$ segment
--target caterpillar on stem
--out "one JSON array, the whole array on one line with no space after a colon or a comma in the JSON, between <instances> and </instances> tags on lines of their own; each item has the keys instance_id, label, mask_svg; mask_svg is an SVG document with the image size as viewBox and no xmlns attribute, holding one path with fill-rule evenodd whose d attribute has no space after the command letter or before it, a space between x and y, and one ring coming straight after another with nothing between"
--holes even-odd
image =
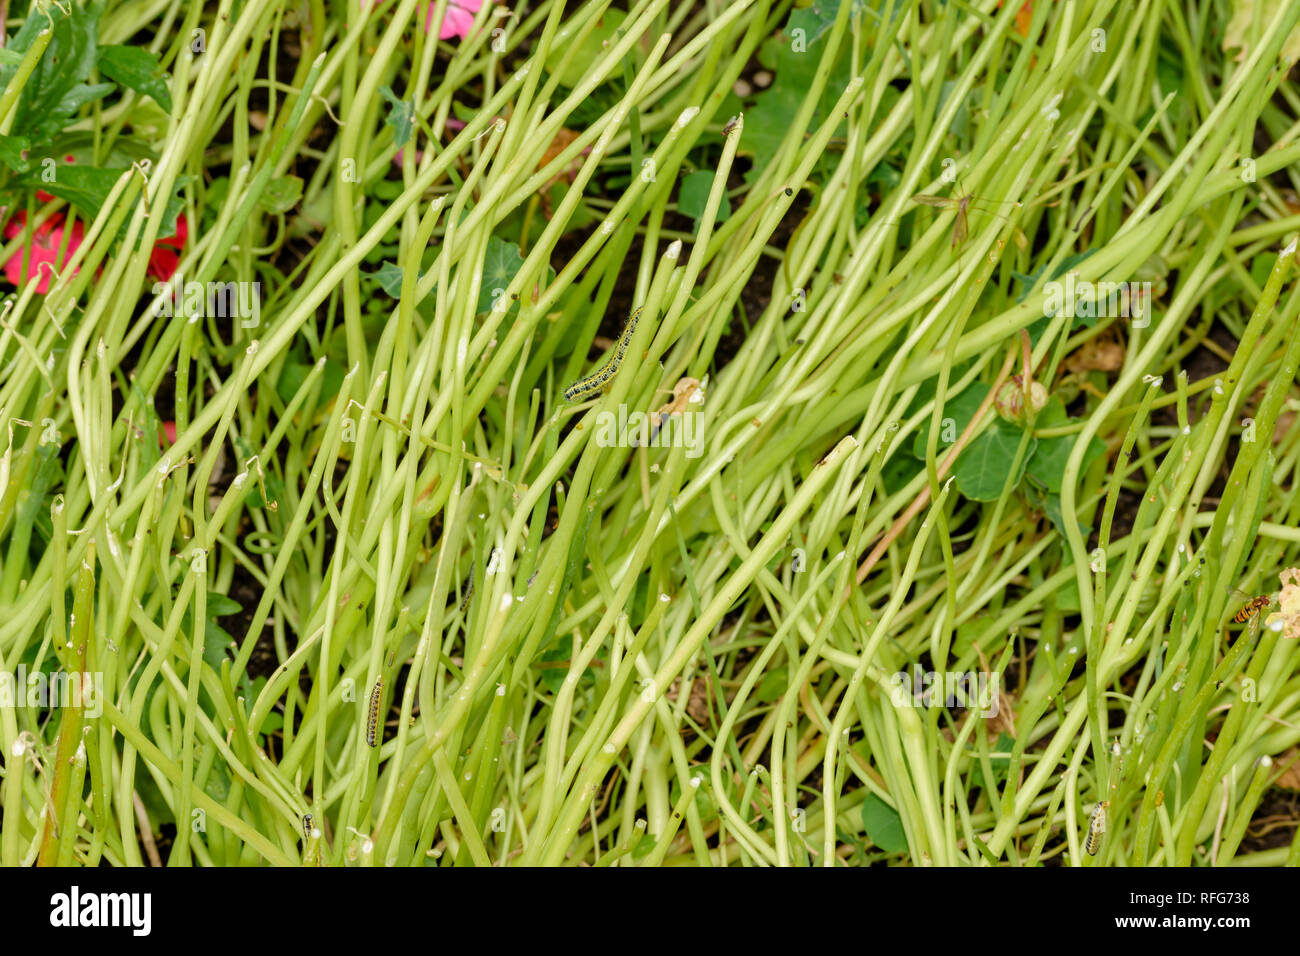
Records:
<instances>
[{"instance_id":1,"label":"caterpillar on stem","mask_svg":"<svg viewBox=\"0 0 1300 956\"><path fill-rule=\"evenodd\" d=\"M619 370L640 316L642 310L639 308L632 313L618 340L615 352L608 362L591 375L579 380L564 390L564 398L570 402L579 402L598 395L613 379Z\"/></svg>"},{"instance_id":2,"label":"caterpillar on stem","mask_svg":"<svg viewBox=\"0 0 1300 956\"><path fill-rule=\"evenodd\" d=\"M1089 826L1089 831L1085 843L1085 849L1089 856L1095 856L1098 852L1106 828L1105 813L1110 801L1101 801L1095 808L1092 814Z\"/></svg>"},{"instance_id":3,"label":"caterpillar on stem","mask_svg":"<svg viewBox=\"0 0 1300 956\"><path fill-rule=\"evenodd\" d=\"M378 734L378 723L380 703L382 695L383 679L381 675L376 681L372 689L369 700L366 741L369 746L374 748L377 744Z\"/></svg>"}]
</instances>

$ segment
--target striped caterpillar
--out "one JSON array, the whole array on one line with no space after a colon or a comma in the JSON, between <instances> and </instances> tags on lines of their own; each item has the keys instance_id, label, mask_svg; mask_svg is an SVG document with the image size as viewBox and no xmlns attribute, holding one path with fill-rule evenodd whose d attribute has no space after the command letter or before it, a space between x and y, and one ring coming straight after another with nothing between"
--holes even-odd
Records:
<instances>
[{"instance_id":1,"label":"striped caterpillar","mask_svg":"<svg viewBox=\"0 0 1300 956\"><path fill-rule=\"evenodd\" d=\"M642 311L639 307L630 317L618 340L615 353L606 364L591 375L578 381L564 390L564 397L570 402L578 402L598 395L613 379L620 367Z\"/></svg>"},{"instance_id":2,"label":"striped caterpillar","mask_svg":"<svg viewBox=\"0 0 1300 956\"><path fill-rule=\"evenodd\" d=\"M464 613L468 607L474 592L474 568L471 566L467 582L463 587L463 596L458 609L460 613Z\"/></svg>"},{"instance_id":3,"label":"striped caterpillar","mask_svg":"<svg viewBox=\"0 0 1300 956\"><path fill-rule=\"evenodd\" d=\"M381 675L375 682L370 695L368 707L367 733L366 738L369 746L374 748L377 744L378 718L383 686L383 679Z\"/></svg>"},{"instance_id":4,"label":"striped caterpillar","mask_svg":"<svg viewBox=\"0 0 1300 956\"><path fill-rule=\"evenodd\" d=\"M1085 841L1085 850L1091 856L1095 856L1098 852L1106 828L1105 813L1109 801L1103 801L1096 806L1091 816L1088 834Z\"/></svg>"},{"instance_id":5,"label":"striped caterpillar","mask_svg":"<svg viewBox=\"0 0 1300 956\"><path fill-rule=\"evenodd\" d=\"M314 827L313 815L310 812L303 815L302 820L304 835L306 840L310 841Z\"/></svg>"}]
</instances>

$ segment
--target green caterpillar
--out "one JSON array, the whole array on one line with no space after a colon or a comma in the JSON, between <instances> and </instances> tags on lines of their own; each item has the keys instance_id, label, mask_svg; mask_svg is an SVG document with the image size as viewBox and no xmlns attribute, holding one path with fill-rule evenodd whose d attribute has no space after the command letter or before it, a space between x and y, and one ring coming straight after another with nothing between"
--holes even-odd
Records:
<instances>
[{"instance_id":1,"label":"green caterpillar","mask_svg":"<svg viewBox=\"0 0 1300 956\"><path fill-rule=\"evenodd\" d=\"M570 402L578 402L598 395L618 372L642 311L639 307L630 317L618 341L615 353L606 364L591 375L576 382L564 390L564 398Z\"/></svg>"}]
</instances>

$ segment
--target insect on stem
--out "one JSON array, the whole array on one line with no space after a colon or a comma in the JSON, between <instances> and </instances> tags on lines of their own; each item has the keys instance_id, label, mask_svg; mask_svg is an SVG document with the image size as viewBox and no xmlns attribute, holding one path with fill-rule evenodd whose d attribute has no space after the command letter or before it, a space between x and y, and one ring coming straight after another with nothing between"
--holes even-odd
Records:
<instances>
[{"instance_id":1,"label":"insect on stem","mask_svg":"<svg viewBox=\"0 0 1300 956\"><path fill-rule=\"evenodd\" d=\"M614 378L622 363L642 310L638 307L629 318L618 340L615 353L608 362L591 375L576 382L564 390L564 397L570 402L579 402L599 395Z\"/></svg>"}]
</instances>

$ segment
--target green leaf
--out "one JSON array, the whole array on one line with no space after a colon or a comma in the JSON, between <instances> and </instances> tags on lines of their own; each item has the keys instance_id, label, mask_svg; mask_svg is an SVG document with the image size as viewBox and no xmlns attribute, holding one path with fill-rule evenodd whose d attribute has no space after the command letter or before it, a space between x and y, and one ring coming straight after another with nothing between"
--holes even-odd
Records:
<instances>
[{"instance_id":1,"label":"green leaf","mask_svg":"<svg viewBox=\"0 0 1300 956\"><path fill-rule=\"evenodd\" d=\"M19 32L8 46L17 53L25 53L39 32L51 28L52 34L49 43L24 87L14 117L12 132L28 135L39 128L46 137L64 126L58 107L70 93L90 75L96 63L98 23L102 8L100 3L81 4L69 3L66 8L51 3L47 14L33 9Z\"/></svg>"},{"instance_id":2,"label":"green leaf","mask_svg":"<svg viewBox=\"0 0 1300 956\"><path fill-rule=\"evenodd\" d=\"M864 828L868 836L875 845L887 853L900 853L908 851L908 844L900 816L896 810L872 792L866 798L862 806L861 813Z\"/></svg>"},{"instance_id":3,"label":"green leaf","mask_svg":"<svg viewBox=\"0 0 1300 956\"><path fill-rule=\"evenodd\" d=\"M376 272L372 273L367 277L378 282L382 290L394 299L400 298L404 270L392 262L385 260ZM418 273L418 278L423 278L424 272Z\"/></svg>"},{"instance_id":4,"label":"green leaf","mask_svg":"<svg viewBox=\"0 0 1300 956\"><path fill-rule=\"evenodd\" d=\"M714 171L700 170L689 174L682 178L678 201L679 212L698 221L703 217L716 174ZM731 211L729 199L724 191L715 222L720 223L726 221Z\"/></svg>"},{"instance_id":5,"label":"green leaf","mask_svg":"<svg viewBox=\"0 0 1300 956\"><path fill-rule=\"evenodd\" d=\"M1049 281L1055 281L1092 255L1094 250L1090 249L1066 257L1053 272ZM1017 299L1017 304L1022 303L1029 295L1046 267L1045 264L1032 274L1026 275L1013 271L1010 275L1022 283L1023 288ZM1035 320L1026 327L1031 339L1031 344L1036 345L1043 334L1048 328L1053 316L1044 316ZM1086 327L1093 327L1097 318L1075 315L1067 332Z\"/></svg>"},{"instance_id":6,"label":"green leaf","mask_svg":"<svg viewBox=\"0 0 1300 956\"><path fill-rule=\"evenodd\" d=\"M946 449L951 446L967 427L990 391L989 385L976 381L957 395L947 394L941 414L939 438L936 447L936 454L941 458ZM912 449L914 456L921 460L925 459L931 420L927 418L923 421L914 438ZM934 387L930 386L930 398L934 396Z\"/></svg>"},{"instance_id":7,"label":"green leaf","mask_svg":"<svg viewBox=\"0 0 1300 956\"><path fill-rule=\"evenodd\" d=\"M29 165L25 155L31 144L26 137L0 135L0 159L14 172L22 173L28 171Z\"/></svg>"},{"instance_id":8,"label":"green leaf","mask_svg":"<svg viewBox=\"0 0 1300 956\"><path fill-rule=\"evenodd\" d=\"M313 368L313 364L290 359L284 366L276 385L276 392L285 404L291 401ZM337 394L346 372L342 365L333 359L327 359L323 370L318 403L325 403ZM316 409L304 406L303 411L309 414ZM267 473L268 486L273 476Z\"/></svg>"},{"instance_id":9,"label":"green leaf","mask_svg":"<svg viewBox=\"0 0 1300 956\"><path fill-rule=\"evenodd\" d=\"M795 126L795 119L825 59L829 39L826 34L838 13L839 3L832 0L819 0L806 9L793 11L782 31L765 42L759 50L759 61L776 75L772 86L756 96L753 108L747 112L744 135L738 151L752 157L753 165L746 175L746 181L753 184ZM809 130L824 122L838 97L852 79L850 29L841 41L821 96L809 122Z\"/></svg>"},{"instance_id":10,"label":"green leaf","mask_svg":"<svg viewBox=\"0 0 1300 956\"><path fill-rule=\"evenodd\" d=\"M414 102L400 100L389 86L381 86L379 91L381 95L391 106L384 123L394 130L394 142L399 147L403 147L410 138L414 124Z\"/></svg>"},{"instance_id":11,"label":"green leaf","mask_svg":"<svg viewBox=\"0 0 1300 956\"><path fill-rule=\"evenodd\" d=\"M523 259L517 246L492 235L488 240L483 262L482 277L476 311L481 314L496 308L502 311L501 298L523 264ZM514 304L510 303L508 308L514 308Z\"/></svg>"},{"instance_id":12,"label":"green leaf","mask_svg":"<svg viewBox=\"0 0 1300 956\"><path fill-rule=\"evenodd\" d=\"M207 664L219 673L228 648L235 639L216 622L217 618L242 611L242 606L219 592L208 591L202 657ZM186 634L192 633L192 611L187 610L182 618L181 631Z\"/></svg>"},{"instance_id":13,"label":"green leaf","mask_svg":"<svg viewBox=\"0 0 1300 956\"><path fill-rule=\"evenodd\" d=\"M97 60L98 69L105 76L123 86L150 97L170 114L172 110L172 104L167 77L156 54L140 47L125 45L109 45L99 49Z\"/></svg>"},{"instance_id":14,"label":"green leaf","mask_svg":"<svg viewBox=\"0 0 1300 956\"><path fill-rule=\"evenodd\" d=\"M156 159L156 155L145 142L133 137L121 136L116 138L105 154L103 139L97 146L94 134L89 132L68 132L58 136L45 146L33 150L29 158L33 165L41 165L41 159L48 157L54 160L58 169L74 165L122 170L137 162Z\"/></svg>"},{"instance_id":15,"label":"green leaf","mask_svg":"<svg viewBox=\"0 0 1300 956\"><path fill-rule=\"evenodd\" d=\"M72 87L54 107L54 113L59 115L68 116L75 112L83 105L101 98L114 91L117 87L112 83L85 84L81 83ZM60 123L59 129L63 128Z\"/></svg>"},{"instance_id":16,"label":"green leaf","mask_svg":"<svg viewBox=\"0 0 1300 956\"><path fill-rule=\"evenodd\" d=\"M92 219L96 216L123 170L77 165L68 165L59 168L55 180L48 182L43 180L41 174L34 171L26 176L21 182L44 190L57 197L65 200Z\"/></svg>"},{"instance_id":17,"label":"green leaf","mask_svg":"<svg viewBox=\"0 0 1300 956\"><path fill-rule=\"evenodd\" d=\"M617 10L606 10L599 18L578 46L573 46L574 37L569 34L568 28L562 28L546 65L547 70L553 73L561 86L570 87L577 85L591 68L618 39L618 31L626 16L624 12Z\"/></svg>"},{"instance_id":18,"label":"green leaf","mask_svg":"<svg viewBox=\"0 0 1300 956\"><path fill-rule=\"evenodd\" d=\"M210 617L217 618L239 613L243 610L242 605L225 595L218 592L208 590L207 596L207 612Z\"/></svg>"},{"instance_id":19,"label":"green leaf","mask_svg":"<svg viewBox=\"0 0 1300 956\"><path fill-rule=\"evenodd\" d=\"M787 669L782 667L766 672L756 689L754 696L757 701L765 703L776 701L786 692L789 683Z\"/></svg>"},{"instance_id":20,"label":"green leaf","mask_svg":"<svg viewBox=\"0 0 1300 956\"><path fill-rule=\"evenodd\" d=\"M294 208L301 199L303 192L303 179L293 175L284 175L273 179L267 184L258 201L262 208L274 214L283 214Z\"/></svg>"},{"instance_id":21,"label":"green leaf","mask_svg":"<svg viewBox=\"0 0 1300 956\"><path fill-rule=\"evenodd\" d=\"M1061 489L1065 468L1078 436L1065 435L1038 439L1037 447L1027 463L1026 473L1048 491L1057 495ZM1045 429L1063 426L1075 420L1069 418L1059 397L1053 396L1039 414L1035 423L1035 429ZM1105 444L1093 436L1090 440L1081 465L1081 471L1105 451Z\"/></svg>"},{"instance_id":22,"label":"green leaf","mask_svg":"<svg viewBox=\"0 0 1300 956\"><path fill-rule=\"evenodd\" d=\"M1012 467L1023 433L1021 429L999 418L995 418L994 423L978 436L959 454L953 469L959 490L968 498L981 501L994 501L999 499L1007 487L1014 488L1023 476L1027 461L1034 451L1037 440L1030 438L1028 453L1021 459L1018 471L1012 476Z\"/></svg>"}]
</instances>

